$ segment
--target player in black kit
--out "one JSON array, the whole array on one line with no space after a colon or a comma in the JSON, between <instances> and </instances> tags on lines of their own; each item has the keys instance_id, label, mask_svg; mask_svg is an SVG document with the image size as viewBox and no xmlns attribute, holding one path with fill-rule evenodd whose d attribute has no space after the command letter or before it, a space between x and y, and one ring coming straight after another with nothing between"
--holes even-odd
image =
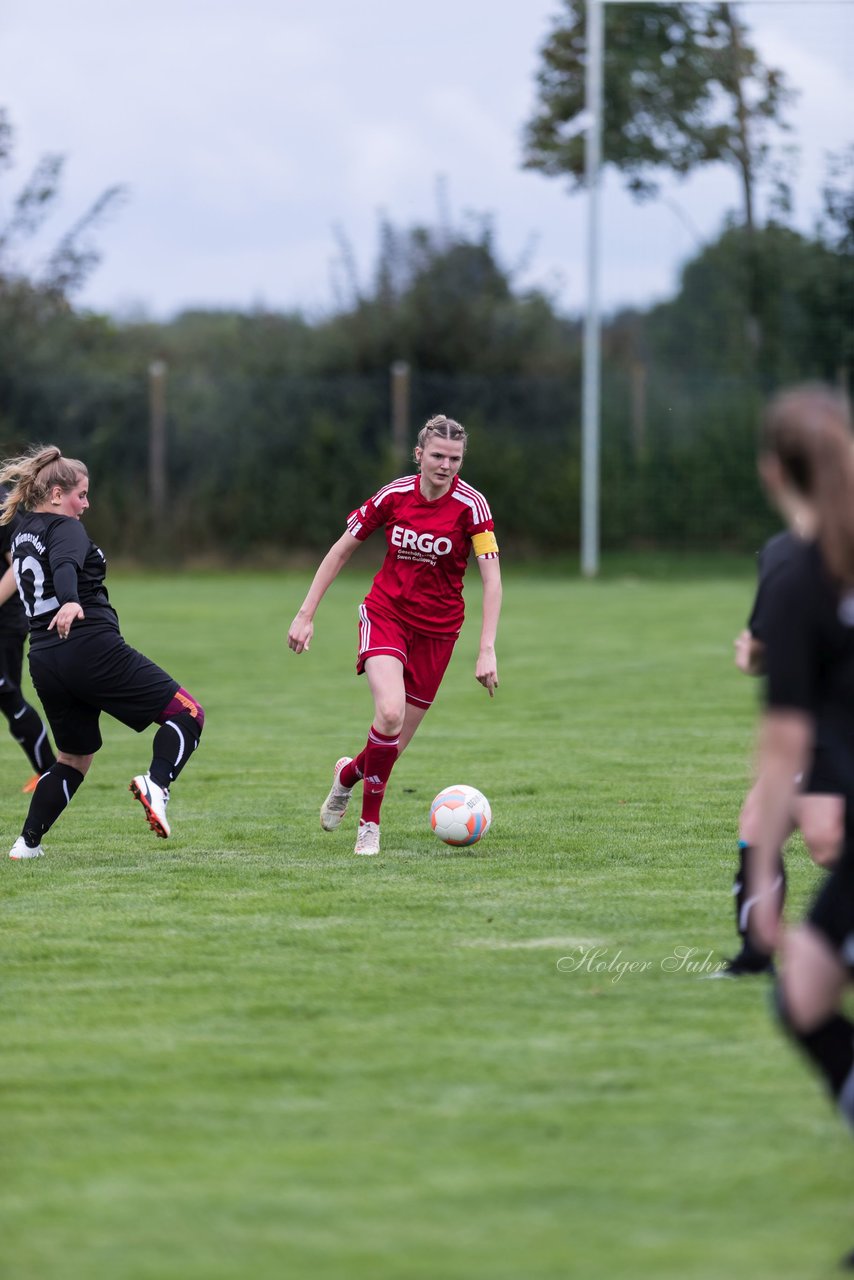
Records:
<instances>
[{"instance_id":1,"label":"player in black kit","mask_svg":"<svg viewBox=\"0 0 854 1280\"><path fill-rule=\"evenodd\" d=\"M836 791L832 770L818 741L819 729L810 769L793 804L792 829L799 829L811 858L818 866L831 867L837 859L842 843L845 801ZM735 640L735 665L746 674L759 677L764 671L764 645L763 640L767 597L777 576L809 532L807 512L798 511L799 532L784 531L773 536L761 549L758 558L758 585L747 626ZM771 957L761 952L750 939L749 918L753 903L748 893L746 867L756 840L757 808L757 789L754 785L745 799L739 818L739 863L733 886L737 930L741 941L741 950L713 977L737 977L774 971ZM781 856L776 884L782 902L785 896L786 881L784 864Z\"/></svg>"},{"instance_id":2,"label":"player in black kit","mask_svg":"<svg viewBox=\"0 0 854 1280\"><path fill-rule=\"evenodd\" d=\"M809 518L815 537L799 544L769 587L764 628L766 703L760 730L758 780L758 839L748 871L749 890L756 900L750 919L751 935L761 950L770 951L780 943L781 966L776 1003L784 1026L823 1077L843 1116L854 1125L854 1024L842 1011L842 995L854 968L854 528L854 446L849 405L829 388L809 385L784 392L770 403L764 416L759 470L768 493L791 526L799 511ZM778 898L773 889L782 845L788 835L797 775L809 768L818 725L822 746L847 809L842 853L801 924L781 934ZM854 1268L854 1253L844 1261Z\"/></svg>"},{"instance_id":3,"label":"player in black kit","mask_svg":"<svg viewBox=\"0 0 854 1280\"><path fill-rule=\"evenodd\" d=\"M48 731L39 714L24 698L21 688L24 646L28 631L27 619L18 592L11 564L10 548L12 529L11 525L0 525L0 712L6 717L12 737L23 749L35 774L23 789L30 792L34 789L39 776L56 762L48 736Z\"/></svg>"},{"instance_id":4,"label":"player in black kit","mask_svg":"<svg viewBox=\"0 0 854 1280\"><path fill-rule=\"evenodd\" d=\"M0 524L16 521L11 541L12 562L30 626L29 670L57 744L58 760L37 782L23 829L8 855L17 861L42 856L41 840L77 791L101 743L99 716L104 711L138 732L157 723L149 772L133 778L129 788L142 804L153 832L164 838L171 834L166 814L170 786L198 744L204 721L203 708L177 681L124 641L104 584L106 565L102 551L91 541L80 522L88 506L88 473L84 463L64 457L56 446L44 446L0 465L0 482L11 485L0 510Z\"/></svg>"}]
</instances>

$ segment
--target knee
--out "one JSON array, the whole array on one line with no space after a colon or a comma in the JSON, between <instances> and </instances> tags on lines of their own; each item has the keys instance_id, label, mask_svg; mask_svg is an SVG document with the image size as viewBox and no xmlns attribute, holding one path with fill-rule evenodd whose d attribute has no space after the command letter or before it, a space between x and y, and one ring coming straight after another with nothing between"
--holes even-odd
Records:
<instances>
[{"instance_id":1,"label":"knee","mask_svg":"<svg viewBox=\"0 0 854 1280\"><path fill-rule=\"evenodd\" d=\"M784 1031L794 1039L798 1039L810 1030L813 1019L786 983L784 974L776 979L773 990L773 1008L778 1021Z\"/></svg>"},{"instance_id":2,"label":"knee","mask_svg":"<svg viewBox=\"0 0 854 1280\"><path fill-rule=\"evenodd\" d=\"M846 978L845 970L829 942L809 924L802 924L786 933L781 954L781 971L776 985L775 1004L779 1019L789 1034L800 1040L809 1035L837 1010Z\"/></svg>"},{"instance_id":3,"label":"knee","mask_svg":"<svg viewBox=\"0 0 854 1280\"><path fill-rule=\"evenodd\" d=\"M773 1006L778 1021L782 1029L794 1040L801 1040L813 1030L816 1024L816 1011L811 1001L804 999L796 984L787 981L785 969L776 979L773 991Z\"/></svg>"},{"instance_id":4,"label":"knee","mask_svg":"<svg viewBox=\"0 0 854 1280\"><path fill-rule=\"evenodd\" d=\"M386 736L393 736L399 734L403 726L405 711L405 702L400 702L394 698L384 698L377 701L375 706L374 725L378 732Z\"/></svg>"},{"instance_id":5,"label":"knee","mask_svg":"<svg viewBox=\"0 0 854 1280\"><path fill-rule=\"evenodd\" d=\"M82 755L59 751L57 751L57 758L58 762L76 770L82 775L86 775L91 765L94 758L94 754Z\"/></svg>"},{"instance_id":6,"label":"knee","mask_svg":"<svg viewBox=\"0 0 854 1280\"><path fill-rule=\"evenodd\" d=\"M811 823L802 828L803 839L811 858L816 865L825 868L832 867L837 861L841 848L843 837L843 824L841 818L829 817Z\"/></svg>"},{"instance_id":7,"label":"knee","mask_svg":"<svg viewBox=\"0 0 854 1280\"><path fill-rule=\"evenodd\" d=\"M198 701L182 687L175 696L179 704L195 723L196 735L200 737L205 721L205 713L204 709Z\"/></svg>"},{"instance_id":8,"label":"knee","mask_svg":"<svg viewBox=\"0 0 854 1280\"><path fill-rule=\"evenodd\" d=\"M163 710L157 719L158 723L163 724L170 720L176 720L192 726L193 734L197 741L201 734L205 720L205 710L192 695L182 687L175 694Z\"/></svg>"}]
</instances>

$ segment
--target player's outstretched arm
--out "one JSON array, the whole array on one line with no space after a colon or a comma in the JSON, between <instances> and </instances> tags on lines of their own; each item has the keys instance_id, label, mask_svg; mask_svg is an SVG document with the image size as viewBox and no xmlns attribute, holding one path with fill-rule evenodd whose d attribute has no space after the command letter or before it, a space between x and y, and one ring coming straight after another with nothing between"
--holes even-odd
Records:
<instances>
[{"instance_id":1,"label":"player's outstretched arm","mask_svg":"<svg viewBox=\"0 0 854 1280\"><path fill-rule=\"evenodd\" d=\"M313 623L314 615L325 593L352 555L358 545L358 540L346 531L333 545L320 564L307 594L289 629L288 636L288 646L297 654L309 650L314 628Z\"/></svg>"},{"instance_id":2,"label":"player's outstretched arm","mask_svg":"<svg viewBox=\"0 0 854 1280\"><path fill-rule=\"evenodd\" d=\"M17 586L14 571L10 565L0 577L0 605L4 604L13 597L17 590Z\"/></svg>"},{"instance_id":3,"label":"player's outstretched arm","mask_svg":"<svg viewBox=\"0 0 854 1280\"><path fill-rule=\"evenodd\" d=\"M476 678L487 690L491 698L499 684L495 646L502 599L502 589L499 559L477 559L481 576L483 589L482 624L479 650L476 665Z\"/></svg>"},{"instance_id":4,"label":"player's outstretched arm","mask_svg":"<svg viewBox=\"0 0 854 1280\"><path fill-rule=\"evenodd\" d=\"M84 611L77 598L78 592L78 576L77 567L73 561L67 560L53 567L53 580L56 595L60 602L60 607L49 623L48 630L55 629L60 638L67 639L72 625L77 620L85 617Z\"/></svg>"}]
</instances>

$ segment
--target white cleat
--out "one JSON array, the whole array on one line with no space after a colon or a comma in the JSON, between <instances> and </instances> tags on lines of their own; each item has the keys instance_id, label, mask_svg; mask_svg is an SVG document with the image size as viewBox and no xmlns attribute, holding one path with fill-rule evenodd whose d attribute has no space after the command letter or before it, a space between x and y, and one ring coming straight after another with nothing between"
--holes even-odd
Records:
<instances>
[{"instance_id":1,"label":"white cleat","mask_svg":"<svg viewBox=\"0 0 854 1280\"><path fill-rule=\"evenodd\" d=\"M14 860L25 860L38 858L44 856L44 851L40 844L34 847L27 846L23 836L19 836L9 853L9 857Z\"/></svg>"},{"instance_id":2,"label":"white cleat","mask_svg":"<svg viewBox=\"0 0 854 1280\"><path fill-rule=\"evenodd\" d=\"M372 856L380 853L380 828L375 822L360 822L354 853L358 855Z\"/></svg>"},{"instance_id":3,"label":"white cleat","mask_svg":"<svg viewBox=\"0 0 854 1280\"><path fill-rule=\"evenodd\" d=\"M169 799L169 791L153 782L148 774L134 777L128 788L144 807L147 819L151 828L158 837L167 838L170 834L170 827L166 817L166 809Z\"/></svg>"},{"instance_id":4,"label":"white cleat","mask_svg":"<svg viewBox=\"0 0 854 1280\"><path fill-rule=\"evenodd\" d=\"M341 770L345 765L350 763L352 758L346 756L339 759L334 766L332 787L321 807L320 814L320 823L322 828L327 831L335 830L340 824L346 812L353 789L340 786L338 780Z\"/></svg>"}]
</instances>

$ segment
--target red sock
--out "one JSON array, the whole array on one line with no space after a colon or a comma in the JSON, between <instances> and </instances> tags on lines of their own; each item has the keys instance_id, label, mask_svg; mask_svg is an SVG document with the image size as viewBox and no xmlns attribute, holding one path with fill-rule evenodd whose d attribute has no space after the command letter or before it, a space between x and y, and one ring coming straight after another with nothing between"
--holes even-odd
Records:
<instances>
[{"instance_id":1,"label":"red sock","mask_svg":"<svg viewBox=\"0 0 854 1280\"><path fill-rule=\"evenodd\" d=\"M342 767L339 773L338 778L340 785L350 788L363 778L366 749L364 749L350 763Z\"/></svg>"},{"instance_id":2,"label":"red sock","mask_svg":"<svg viewBox=\"0 0 854 1280\"><path fill-rule=\"evenodd\" d=\"M387 783L398 754L399 735L389 736L381 734L372 725L364 753L364 783L361 821L379 823L381 807Z\"/></svg>"}]
</instances>

